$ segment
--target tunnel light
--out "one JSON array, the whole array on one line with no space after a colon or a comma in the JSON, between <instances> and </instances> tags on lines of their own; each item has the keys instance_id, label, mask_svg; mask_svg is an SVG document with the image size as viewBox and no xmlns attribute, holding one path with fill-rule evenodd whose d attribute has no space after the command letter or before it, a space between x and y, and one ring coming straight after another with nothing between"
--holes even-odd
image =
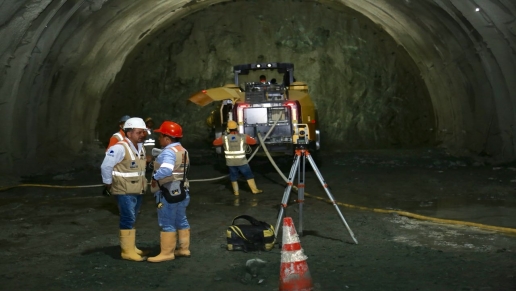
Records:
<instances>
[{"instance_id":1,"label":"tunnel light","mask_svg":"<svg viewBox=\"0 0 516 291\"><path fill-rule=\"evenodd\" d=\"M479 10L481 9L477 7L475 10L477 12L481 11Z\"/></svg>"},{"instance_id":2,"label":"tunnel light","mask_svg":"<svg viewBox=\"0 0 516 291\"><path fill-rule=\"evenodd\" d=\"M259 68L262 66L259 64L256 65L258 69Z\"/></svg>"},{"instance_id":3,"label":"tunnel light","mask_svg":"<svg viewBox=\"0 0 516 291\"><path fill-rule=\"evenodd\" d=\"M273 66L271 64L267 64L267 68L268 66L269 68Z\"/></svg>"}]
</instances>

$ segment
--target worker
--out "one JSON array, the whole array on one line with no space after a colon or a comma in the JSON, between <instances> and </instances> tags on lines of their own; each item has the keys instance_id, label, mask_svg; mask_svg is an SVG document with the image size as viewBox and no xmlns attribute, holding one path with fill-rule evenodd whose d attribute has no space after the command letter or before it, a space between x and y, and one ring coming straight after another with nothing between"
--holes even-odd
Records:
<instances>
[{"instance_id":1,"label":"worker","mask_svg":"<svg viewBox=\"0 0 516 291\"><path fill-rule=\"evenodd\" d=\"M116 198L120 212L119 219L119 234L122 259L134 261L145 261L144 252L138 249L135 244L136 231L134 226L138 212L142 202L142 195L146 189L147 183L145 176L145 150L143 146L143 142L145 135L146 127L142 118L128 118L123 127L125 138L109 148L101 166L101 172L103 181L105 188L106 195L112 195Z\"/></svg>"},{"instance_id":2,"label":"worker","mask_svg":"<svg viewBox=\"0 0 516 291\"><path fill-rule=\"evenodd\" d=\"M171 121L164 121L158 129L153 131L159 133L159 143L162 148L162 152L158 156L154 164L155 171L152 177L151 186L151 190L155 195L157 206L158 223L161 229L160 236L160 245L161 249L160 254L155 257L149 257L148 262L161 262L175 259L175 257L190 257L191 253L189 249L190 243L190 226L187 219L186 212L186 208L189 204L190 200L188 185L187 175L190 163L188 153L185 148L181 145L180 140L183 137L182 128L179 124ZM179 242L177 251L175 246Z\"/></svg>"},{"instance_id":3,"label":"worker","mask_svg":"<svg viewBox=\"0 0 516 291\"><path fill-rule=\"evenodd\" d=\"M119 132L114 133L110 139L107 147L106 150L125 138L125 134L123 129L124 123L131 117L127 115L123 115L119 121Z\"/></svg>"},{"instance_id":4,"label":"worker","mask_svg":"<svg viewBox=\"0 0 516 291\"><path fill-rule=\"evenodd\" d=\"M213 146L223 146L225 152L226 164L229 169L229 174L233 189L234 195L239 196L239 189L237 181L240 173L245 177L252 192L254 194L262 193L263 191L257 188L253 174L246 158L245 152L247 145L255 145L256 141L255 139L246 134L240 134L237 130L237 123L231 119L227 124L227 128L229 133L218 138L213 141Z\"/></svg>"},{"instance_id":5,"label":"worker","mask_svg":"<svg viewBox=\"0 0 516 291\"><path fill-rule=\"evenodd\" d=\"M267 84L267 79L265 75L260 75L259 77L261 85L262 84Z\"/></svg>"},{"instance_id":6,"label":"worker","mask_svg":"<svg viewBox=\"0 0 516 291\"><path fill-rule=\"evenodd\" d=\"M156 142L155 137L152 131L154 128L154 122L151 117L149 117L145 119L145 123L147 128L147 134L144 143L144 145L146 153L146 168L147 172L153 171L152 170L152 165L153 167L152 160L153 158L152 153L152 149L156 147L155 146Z\"/></svg>"}]
</instances>

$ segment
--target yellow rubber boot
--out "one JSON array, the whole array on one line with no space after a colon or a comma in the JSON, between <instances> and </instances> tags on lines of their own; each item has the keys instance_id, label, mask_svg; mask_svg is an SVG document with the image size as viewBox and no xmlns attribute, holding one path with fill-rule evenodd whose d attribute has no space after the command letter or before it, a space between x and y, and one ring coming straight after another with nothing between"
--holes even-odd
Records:
<instances>
[{"instance_id":1,"label":"yellow rubber boot","mask_svg":"<svg viewBox=\"0 0 516 291\"><path fill-rule=\"evenodd\" d=\"M190 243L190 229L184 229L182 230L178 230L179 241L179 245L178 249L174 251L174 255L177 257L190 257L191 253L189 249Z\"/></svg>"},{"instance_id":2,"label":"yellow rubber boot","mask_svg":"<svg viewBox=\"0 0 516 291\"><path fill-rule=\"evenodd\" d=\"M149 254L149 251L147 250L141 250L136 247L135 246L135 251L138 255L143 256L145 256Z\"/></svg>"},{"instance_id":3,"label":"yellow rubber boot","mask_svg":"<svg viewBox=\"0 0 516 291\"><path fill-rule=\"evenodd\" d=\"M234 193L235 196L239 196L239 191L238 182L236 181L232 182L231 182Z\"/></svg>"},{"instance_id":4,"label":"yellow rubber boot","mask_svg":"<svg viewBox=\"0 0 516 291\"><path fill-rule=\"evenodd\" d=\"M136 261L144 261L146 257L143 257L136 253L135 240L135 231L128 229L121 229L120 232L120 237L121 255L122 259Z\"/></svg>"},{"instance_id":5,"label":"yellow rubber boot","mask_svg":"<svg viewBox=\"0 0 516 291\"><path fill-rule=\"evenodd\" d=\"M161 251L159 255L155 257L149 257L146 261L153 262L161 262L175 259L174 252L176 246L177 238L177 233L175 232L161 232L160 239L160 241Z\"/></svg>"},{"instance_id":6,"label":"yellow rubber boot","mask_svg":"<svg viewBox=\"0 0 516 291\"><path fill-rule=\"evenodd\" d=\"M255 194L262 193L263 191L257 188L256 184L254 179L251 179L247 180L249 186L253 194Z\"/></svg>"},{"instance_id":7,"label":"yellow rubber boot","mask_svg":"<svg viewBox=\"0 0 516 291\"><path fill-rule=\"evenodd\" d=\"M149 252L148 250L142 250L138 249L135 245L135 250L138 255L142 256L146 256ZM134 236L136 236L136 229L132 229L129 231L134 232Z\"/></svg>"}]
</instances>

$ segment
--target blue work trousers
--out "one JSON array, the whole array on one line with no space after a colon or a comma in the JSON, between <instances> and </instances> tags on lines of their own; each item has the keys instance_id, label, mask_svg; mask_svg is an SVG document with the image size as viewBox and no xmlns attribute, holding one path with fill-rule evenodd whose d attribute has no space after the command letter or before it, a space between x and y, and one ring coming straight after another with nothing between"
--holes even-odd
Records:
<instances>
[{"instance_id":1,"label":"blue work trousers","mask_svg":"<svg viewBox=\"0 0 516 291\"><path fill-rule=\"evenodd\" d=\"M119 218L120 216L119 225L119 229L132 229L136 221L136 217L140 209L142 201L142 195L132 194L126 194L124 195L114 195L117 201L119 209Z\"/></svg>"},{"instance_id":2,"label":"blue work trousers","mask_svg":"<svg viewBox=\"0 0 516 291\"><path fill-rule=\"evenodd\" d=\"M157 209L158 218L158 222L162 232L175 232L178 230L189 229L190 227L187 219L186 212L186 207L189 205L190 199L188 192L186 193L186 197L183 201L176 203L168 203L164 198L160 198L161 196L161 190L155 193L156 197L163 205L162 207Z\"/></svg>"},{"instance_id":3,"label":"blue work trousers","mask_svg":"<svg viewBox=\"0 0 516 291\"><path fill-rule=\"evenodd\" d=\"M244 176L246 180L252 179L255 177L254 176L249 165L245 164L246 165L238 166L228 166L230 179L233 182L237 181L239 177L239 173L240 173Z\"/></svg>"}]
</instances>

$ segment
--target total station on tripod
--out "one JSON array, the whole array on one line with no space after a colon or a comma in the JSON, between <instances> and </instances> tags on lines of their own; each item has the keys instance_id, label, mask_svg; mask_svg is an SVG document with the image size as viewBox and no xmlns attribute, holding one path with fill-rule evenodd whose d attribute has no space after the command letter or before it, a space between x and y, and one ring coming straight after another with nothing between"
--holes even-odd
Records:
<instances>
[{"instance_id":1,"label":"total station on tripod","mask_svg":"<svg viewBox=\"0 0 516 291\"><path fill-rule=\"evenodd\" d=\"M310 144L309 143L309 129L307 124L294 124L293 127L293 136L292 138L293 144L306 145Z\"/></svg>"}]
</instances>

